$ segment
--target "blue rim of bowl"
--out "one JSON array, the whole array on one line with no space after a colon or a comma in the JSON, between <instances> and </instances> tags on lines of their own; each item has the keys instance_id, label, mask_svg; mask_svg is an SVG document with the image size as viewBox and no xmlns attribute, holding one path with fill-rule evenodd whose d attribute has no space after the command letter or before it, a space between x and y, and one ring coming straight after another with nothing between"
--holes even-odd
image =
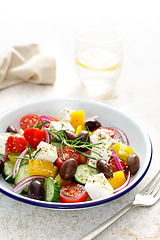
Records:
<instances>
[{"instance_id":1,"label":"blue rim of bowl","mask_svg":"<svg viewBox=\"0 0 160 240\"><path fill-rule=\"evenodd\" d=\"M48 209L59 210L74 210L90 208L98 206L115 200L121 197L132 190L135 187L139 184L146 174L150 166L152 158L153 153L153 149L151 140L148 134L147 132L147 134L150 144L150 150L151 148L150 154L150 158L148 164L143 173L138 179L135 183L128 187L124 190L108 198L93 201L89 201L78 203L71 203L67 204L54 202L48 202L35 200L21 195L16 194L8 190L7 191L0 186L0 192L9 197L13 199L21 202L27 204ZM88 100L88 102L90 102L99 103L94 101ZM72 99L65 99L65 98L62 100L74 100ZM83 103L83 100L81 99L73 99L76 100L81 100ZM28 105L28 103L26 104L21 104L24 105ZM11 109L18 108L16 107L15 107ZM102 103L100 103L103 105L106 105ZM50 100L52 99L47 99ZM35 101L38 102L40 101Z\"/></svg>"}]
</instances>

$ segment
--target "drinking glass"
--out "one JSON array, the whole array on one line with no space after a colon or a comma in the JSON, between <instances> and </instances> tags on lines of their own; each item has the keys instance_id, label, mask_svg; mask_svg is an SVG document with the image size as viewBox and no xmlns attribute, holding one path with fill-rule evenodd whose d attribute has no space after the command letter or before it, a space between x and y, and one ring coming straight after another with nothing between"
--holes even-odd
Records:
<instances>
[{"instance_id":1,"label":"drinking glass","mask_svg":"<svg viewBox=\"0 0 160 240\"><path fill-rule=\"evenodd\" d=\"M79 76L83 84L91 89L95 88L97 92L100 88L102 90L109 89L113 89L115 85L116 81L120 75L122 66L123 41L123 34L121 30L117 27L110 25L99 25L89 24L91 25L86 25L76 28L75 33L75 56L76 68Z\"/></svg>"}]
</instances>

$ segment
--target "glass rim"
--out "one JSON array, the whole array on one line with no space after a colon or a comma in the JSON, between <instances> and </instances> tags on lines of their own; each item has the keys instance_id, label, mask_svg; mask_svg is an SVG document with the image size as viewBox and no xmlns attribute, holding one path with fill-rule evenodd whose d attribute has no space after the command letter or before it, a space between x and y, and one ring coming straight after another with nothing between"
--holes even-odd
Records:
<instances>
[{"instance_id":1,"label":"glass rim","mask_svg":"<svg viewBox=\"0 0 160 240\"><path fill-rule=\"evenodd\" d=\"M109 43L118 42L122 40L123 40L124 34L122 30L122 29L115 25L109 24L82 24L84 25L80 25L74 29L74 35L76 39L86 42L97 43ZM95 40L87 40L85 37L81 36L80 35L78 32L81 28L82 30L89 26L102 27L106 27L116 30L118 33L119 31L119 36L112 40L100 40L102 41L98 40L99 41Z\"/></svg>"}]
</instances>

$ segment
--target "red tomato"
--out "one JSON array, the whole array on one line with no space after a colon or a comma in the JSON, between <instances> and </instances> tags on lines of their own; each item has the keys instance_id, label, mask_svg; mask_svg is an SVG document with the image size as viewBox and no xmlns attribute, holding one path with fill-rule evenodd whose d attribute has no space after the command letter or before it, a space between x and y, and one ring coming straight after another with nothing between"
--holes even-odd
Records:
<instances>
[{"instance_id":1,"label":"red tomato","mask_svg":"<svg viewBox=\"0 0 160 240\"><path fill-rule=\"evenodd\" d=\"M25 138L22 135L18 134L14 134L10 136L9 136L6 143L5 149L6 153L13 152L17 152L25 150L27 146L27 142Z\"/></svg>"},{"instance_id":2,"label":"red tomato","mask_svg":"<svg viewBox=\"0 0 160 240\"><path fill-rule=\"evenodd\" d=\"M108 162L112 168L113 172L119 171L119 170L114 159L115 158L111 158ZM125 164L126 166L125 162L119 159L121 165L124 171L125 171Z\"/></svg>"},{"instance_id":3,"label":"red tomato","mask_svg":"<svg viewBox=\"0 0 160 240\"><path fill-rule=\"evenodd\" d=\"M41 125L42 123L41 119L38 115L32 114L31 114L24 116L20 121L20 127L24 130L28 128L33 128L37 121L39 120Z\"/></svg>"},{"instance_id":4,"label":"red tomato","mask_svg":"<svg viewBox=\"0 0 160 240\"><path fill-rule=\"evenodd\" d=\"M41 141L44 141L45 143L46 139L46 135L45 131L42 130L37 128L27 128L26 130L25 128L24 135L24 136L29 144L34 148L36 148Z\"/></svg>"},{"instance_id":5,"label":"red tomato","mask_svg":"<svg viewBox=\"0 0 160 240\"><path fill-rule=\"evenodd\" d=\"M111 137L113 138L115 134L115 130L113 128L107 127L101 127L94 129L92 132L94 133L97 129L101 129L102 130Z\"/></svg>"},{"instance_id":6,"label":"red tomato","mask_svg":"<svg viewBox=\"0 0 160 240\"><path fill-rule=\"evenodd\" d=\"M65 203L69 203L82 202L86 201L88 193L87 192L84 186L80 184L74 183L69 183L71 184L67 184L62 187L60 191L60 202Z\"/></svg>"},{"instance_id":7,"label":"red tomato","mask_svg":"<svg viewBox=\"0 0 160 240\"><path fill-rule=\"evenodd\" d=\"M58 157L55 162L58 168L60 169L65 160L67 160L71 158L74 158L77 162L78 166L80 164L81 158L80 154L75 151L75 150L70 147L68 147L66 146L62 148L63 152L63 156L62 153L61 149L58 149L57 152ZM64 160L63 158L64 155Z\"/></svg>"}]
</instances>

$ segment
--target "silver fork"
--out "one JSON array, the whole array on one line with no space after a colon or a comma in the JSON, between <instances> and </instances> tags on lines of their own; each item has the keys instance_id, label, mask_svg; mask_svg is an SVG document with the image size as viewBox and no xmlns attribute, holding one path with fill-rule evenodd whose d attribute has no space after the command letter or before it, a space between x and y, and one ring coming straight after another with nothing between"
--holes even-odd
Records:
<instances>
[{"instance_id":1,"label":"silver fork","mask_svg":"<svg viewBox=\"0 0 160 240\"><path fill-rule=\"evenodd\" d=\"M111 225L117 220L121 217L128 211L133 208L139 206L150 206L154 204L159 200L160 196L160 169L155 176L148 184L145 188L138 193L137 193L133 202L126 206L110 218L100 225L98 226L83 237L80 239L78 240L91 240Z\"/></svg>"}]
</instances>

